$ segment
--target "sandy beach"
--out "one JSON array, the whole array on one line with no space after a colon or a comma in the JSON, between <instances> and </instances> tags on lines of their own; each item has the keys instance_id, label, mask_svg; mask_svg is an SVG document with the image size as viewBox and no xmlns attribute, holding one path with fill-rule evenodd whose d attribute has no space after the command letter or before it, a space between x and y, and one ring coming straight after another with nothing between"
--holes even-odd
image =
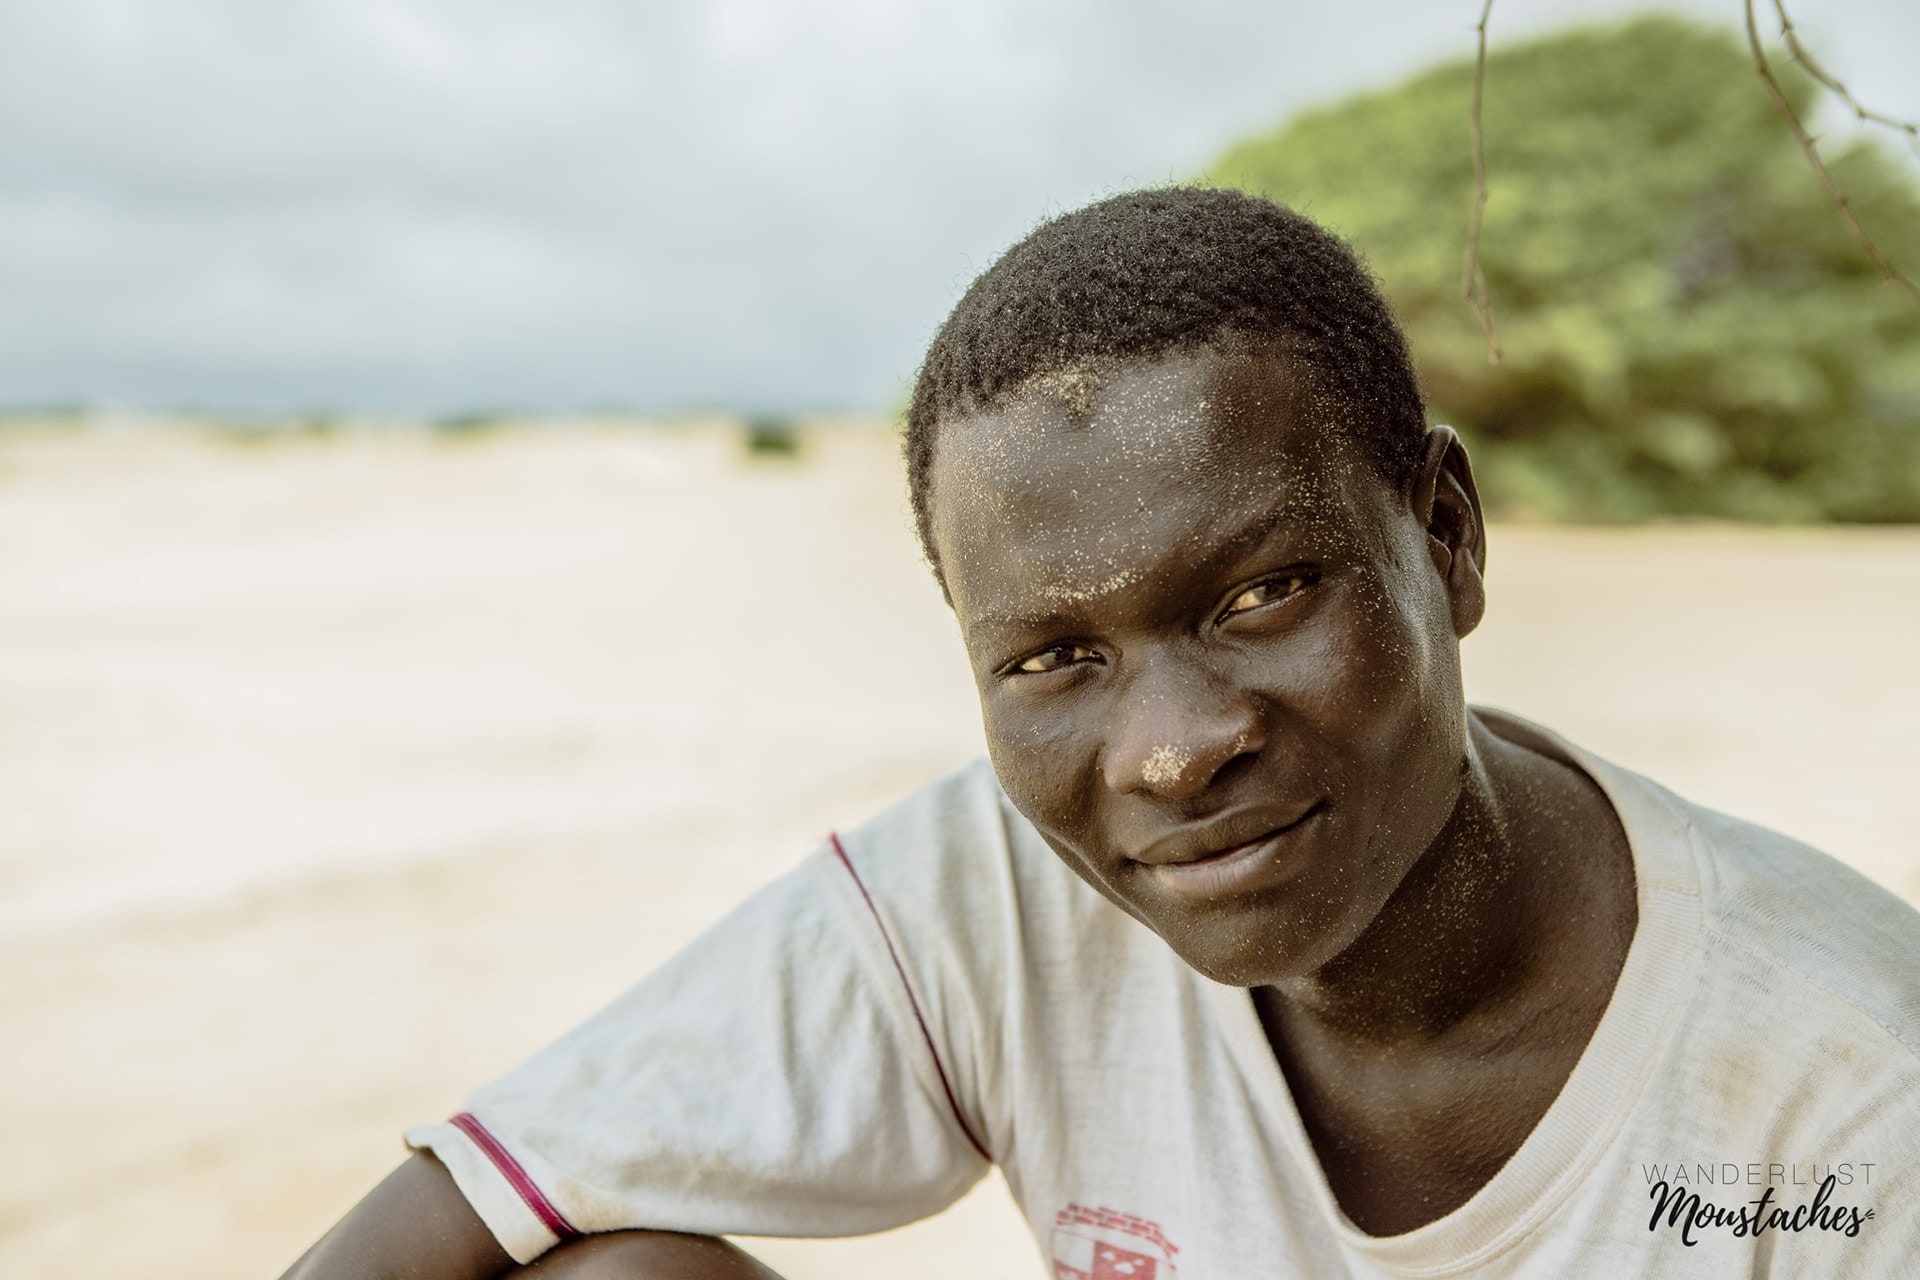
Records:
<instances>
[{"instance_id":1,"label":"sandy beach","mask_svg":"<svg viewBox=\"0 0 1920 1280\"><path fill-rule=\"evenodd\" d=\"M917 560L890 435L871 424L821 424L794 460L750 458L727 424L513 426L458 435L371 428L256 440L174 425L112 423L0 431L0 1129L0 1276L220 1280L274 1276L400 1156L400 1129L453 1111L464 1094L583 1017L817 842L981 750L972 686L938 593ZM1489 620L1465 647L1471 696L1519 711L1690 796L1810 840L1903 896L1920 902L1920 667L1920 530L1785 530L1690 526L1605 530L1497 526L1491 534ZM793 1280L1042 1276L1044 1268L997 1179L940 1218L876 1238L752 1245Z\"/></svg>"}]
</instances>

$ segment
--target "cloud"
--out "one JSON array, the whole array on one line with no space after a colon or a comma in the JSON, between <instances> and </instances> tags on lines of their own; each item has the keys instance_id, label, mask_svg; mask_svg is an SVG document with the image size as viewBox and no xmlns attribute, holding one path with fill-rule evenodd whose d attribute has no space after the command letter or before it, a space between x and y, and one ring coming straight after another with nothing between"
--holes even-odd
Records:
<instances>
[{"instance_id":1,"label":"cloud","mask_svg":"<svg viewBox=\"0 0 1920 1280\"><path fill-rule=\"evenodd\" d=\"M1084 0L626 2L466 0L176 0L162 7L134 0L0 0L0 402L127 402L265 409L316 407L450 411L479 407L881 407L896 401L924 342L971 275L1037 218L1108 191L1187 175L1232 137L1305 105L1468 49L1473 5L1391 0L1344 5ZM1908 82L1889 50L1913 49L1920 21L1891 0L1824 6L1835 55L1867 89ZM1631 6L1593 0L1513 7L1513 32ZM1737 14L1737 6L1698 0L1688 10Z\"/></svg>"}]
</instances>

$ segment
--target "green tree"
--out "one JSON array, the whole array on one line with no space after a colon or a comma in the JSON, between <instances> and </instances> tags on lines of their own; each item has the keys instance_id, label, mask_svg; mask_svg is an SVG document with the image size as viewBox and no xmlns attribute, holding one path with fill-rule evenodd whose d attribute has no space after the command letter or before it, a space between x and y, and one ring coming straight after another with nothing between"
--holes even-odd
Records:
<instances>
[{"instance_id":1,"label":"green tree","mask_svg":"<svg viewBox=\"0 0 1920 1280\"><path fill-rule=\"evenodd\" d=\"M1730 33L1660 16L1494 50L1487 63L1484 121L1490 195L1479 251L1498 319L1503 357L1497 365L1458 291L1473 181L1468 134L1471 61L1451 62L1392 89L1302 114L1275 132L1234 146L1208 171L1208 180L1264 192L1339 230L1365 254L1406 326L1435 418L1458 426L1473 445L1490 505L1504 513L1598 520L1685 513L1747 519L1881 521L1920 520L1920 305L1883 281L1845 229ZM1886 254L1910 273L1920 268L1920 196L1904 168L1864 141L1828 161ZM1815 85L1782 65L1783 85L1803 119L1813 104Z\"/></svg>"}]
</instances>

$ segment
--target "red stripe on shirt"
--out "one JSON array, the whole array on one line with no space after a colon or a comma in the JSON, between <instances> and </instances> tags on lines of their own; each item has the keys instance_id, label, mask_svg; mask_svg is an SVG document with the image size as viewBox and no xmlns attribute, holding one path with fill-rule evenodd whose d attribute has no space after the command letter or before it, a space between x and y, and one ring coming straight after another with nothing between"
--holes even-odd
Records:
<instances>
[{"instance_id":1,"label":"red stripe on shirt","mask_svg":"<svg viewBox=\"0 0 1920 1280\"><path fill-rule=\"evenodd\" d=\"M907 996L911 1010L934 1063L944 1093L954 1119L968 1141L982 1158L991 1162L992 1156L970 1127L960 1108L947 1071L908 978L899 953L868 889L854 867L837 833L828 836L839 860L859 890L881 936Z\"/></svg>"},{"instance_id":2,"label":"red stripe on shirt","mask_svg":"<svg viewBox=\"0 0 1920 1280\"><path fill-rule=\"evenodd\" d=\"M448 1121L476 1144L545 1227L562 1240L581 1234L557 1208L532 1179L511 1152L471 1112L461 1112Z\"/></svg>"}]
</instances>

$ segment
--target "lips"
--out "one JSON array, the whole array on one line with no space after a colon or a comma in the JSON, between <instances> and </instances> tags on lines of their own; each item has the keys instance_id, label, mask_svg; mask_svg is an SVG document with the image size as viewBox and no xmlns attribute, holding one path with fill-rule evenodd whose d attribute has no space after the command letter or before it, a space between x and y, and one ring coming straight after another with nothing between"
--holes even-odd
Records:
<instances>
[{"instance_id":1,"label":"lips","mask_svg":"<svg viewBox=\"0 0 1920 1280\"><path fill-rule=\"evenodd\" d=\"M1133 861L1154 867L1195 863L1224 856L1297 826L1322 807L1319 801L1286 807L1264 805L1231 813L1211 824L1181 829L1152 841L1133 857Z\"/></svg>"},{"instance_id":2,"label":"lips","mask_svg":"<svg viewBox=\"0 0 1920 1280\"><path fill-rule=\"evenodd\" d=\"M1318 802L1283 812L1265 808L1236 815L1196 831L1181 831L1152 843L1135 858L1159 884L1183 897L1213 897L1263 887L1267 882L1285 879L1305 860L1300 856L1306 836L1325 806Z\"/></svg>"}]
</instances>

